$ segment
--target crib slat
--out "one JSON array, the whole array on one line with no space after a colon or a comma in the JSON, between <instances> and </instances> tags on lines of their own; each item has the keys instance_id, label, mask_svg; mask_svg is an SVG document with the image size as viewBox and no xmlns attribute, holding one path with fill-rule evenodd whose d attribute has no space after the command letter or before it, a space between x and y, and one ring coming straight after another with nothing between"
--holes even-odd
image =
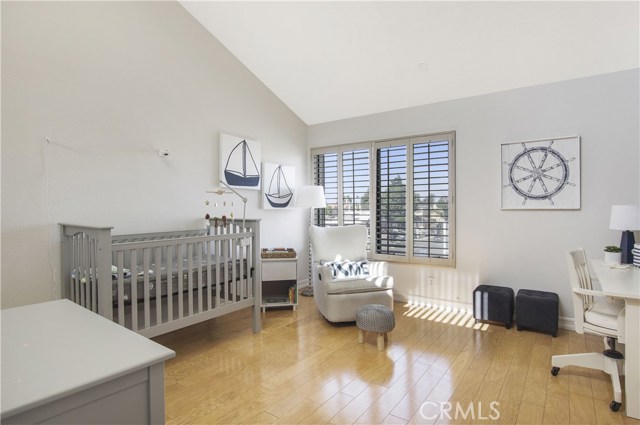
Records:
<instances>
[{"instance_id":1,"label":"crib slat","mask_svg":"<svg viewBox=\"0 0 640 425\"><path fill-rule=\"evenodd\" d=\"M91 273L91 280L88 284L88 288L90 292L91 302L91 310L95 312L97 311L97 276L95 273ZM90 266L90 270L96 270L97 265L96 262L96 241L93 239L89 239L89 253L88 251Z\"/></svg>"},{"instance_id":2,"label":"crib slat","mask_svg":"<svg viewBox=\"0 0 640 425\"><path fill-rule=\"evenodd\" d=\"M144 299L143 303L144 311L144 328L150 327L150 278L149 274L150 260L150 248L144 248L143 251L144 290Z\"/></svg>"},{"instance_id":3,"label":"crib slat","mask_svg":"<svg viewBox=\"0 0 640 425\"><path fill-rule=\"evenodd\" d=\"M131 308L132 328L133 332L138 330L138 290L137 292L138 284L138 280L139 276L138 267L137 250L133 248L130 252L130 266L132 271L131 288Z\"/></svg>"},{"instance_id":4,"label":"crib slat","mask_svg":"<svg viewBox=\"0 0 640 425\"><path fill-rule=\"evenodd\" d=\"M241 284L242 292L242 299L246 299L247 295L247 284L248 280L245 276L244 270L244 266L245 262L244 261L246 257L245 249L242 245L241 239L237 241L239 249L240 256L239 257L239 276Z\"/></svg>"},{"instance_id":5,"label":"crib slat","mask_svg":"<svg viewBox=\"0 0 640 425\"><path fill-rule=\"evenodd\" d=\"M215 302L215 307L221 307L221 294L222 284L221 280L220 257L220 243L219 239L214 241L215 259L215 267L214 280L216 301Z\"/></svg>"},{"instance_id":6,"label":"crib slat","mask_svg":"<svg viewBox=\"0 0 640 425\"><path fill-rule=\"evenodd\" d=\"M202 256L204 255L203 250L204 249L203 244L199 242L195 244L194 243L197 255L198 255L196 259L197 263L197 269L198 307L198 312L203 312L203 299L206 289L203 284L203 275L202 271L203 261L204 260Z\"/></svg>"},{"instance_id":7,"label":"crib slat","mask_svg":"<svg viewBox=\"0 0 640 425\"><path fill-rule=\"evenodd\" d=\"M173 265L173 248L170 244L167 248L167 280L166 284L167 290L167 312L168 322L171 322L173 319Z\"/></svg>"},{"instance_id":8,"label":"crib slat","mask_svg":"<svg viewBox=\"0 0 640 425\"><path fill-rule=\"evenodd\" d=\"M253 244L253 238L250 238L247 247L246 245L247 251L247 278L249 282L248 285L248 295L250 298L254 298L254 294L257 294L254 290L254 283L257 280L252 276L253 264L253 251L254 253ZM256 303L261 303L261 298L260 300L256 299ZM261 285L261 281L259 284Z\"/></svg>"},{"instance_id":9,"label":"crib slat","mask_svg":"<svg viewBox=\"0 0 640 425\"><path fill-rule=\"evenodd\" d=\"M162 308L161 285L161 281L162 247L160 246L155 249L155 256L154 258L156 266L156 283L155 287L156 307L156 325L162 324Z\"/></svg>"},{"instance_id":10,"label":"crib slat","mask_svg":"<svg viewBox=\"0 0 640 425\"><path fill-rule=\"evenodd\" d=\"M221 284L224 285L225 290L223 296L224 301L226 304L230 297L230 287L228 283L227 263L226 250L226 245L225 241L221 239L220 241L220 262L221 262L219 271ZM219 232L220 236L224 233L222 228Z\"/></svg>"},{"instance_id":11,"label":"crib slat","mask_svg":"<svg viewBox=\"0 0 640 425\"><path fill-rule=\"evenodd\" d=\"M118 319L118 323L123 326L125 325L125 319L124 317L125 313L124 290L124 252L120 250L117 253L117 297ZM132 285L135 284L133 277L130 280Z\"/></svg>"},{"instance_id":12,"label":"crib slat","mask_svg":"<svg viewBox=\"0 0 640 425\"><path fill-rule=\"evenodd\" d=\"M87 234L85 237L84 249L83 253L84 257L86 272L86 277L85 281L83 285L84 293L84 301L87 308L91 310L91 281L94 275L94 270L90 262L90 240Z\"/></svg>"},{"instance_id":13,"label":"crib slat","mask_svg":"<svg viewBox=\"0 0 640 425\"><path fill-rule=\"evenodd\" d=\"M238 290L237 286L238 286L236 261L237 259L237 240L230 239L229 244L231 248L231 272L234 291L234 301L237 301L236 295L241 295L236 293Z\"/></svg>"},{"instance_id":14,"label":"crib slat","mask_svg":"<svg viewBox=\"0 0 640 425\"><path fill-rule=\"evenodd\" d=\"M212 310L211 300L212 296L211 286L212 280L211 272L212 274L211 265L212 267L211 258L212 253L211 250L212 245L210 241L205 244L206 266L207 281L206 288L207 310Z\"/></svg>"},{"instance_id":15,"label":"crib slat","mask_svg":"<svg viewBox=\"0 0 640 425\"><path fill-rule=\"evenodd\" d=\"M193 272L192 274L193 268L193 244L187 244L187 255L188 259L187 270L188 292L188 311L190 316L193 315Z\"/></svg>"},{"instance_id":16,"label":"crib slat","mask_svg":"<svg viewBox=\"0 0 640 425\"><path fill-rule=\"evenodd\" d=\"M78 252L79 252L78 245L78 237L73 235L72 240L72 252L73 270L73 274L71 280L71 291L73 298L72 298L75 303L80 303L79 298L79 286L80 272Z\"/></svg>"},{"instance_id":17,"label":"crib slat","mask_svg":"<svg viewBox=\"0 0 640 425\"><path fill-rule=\"evenodd\" d=\"M81 249L81 240L80 236L75 237L75 241L74 245L75 249L74 257L76 273L74 289L75 291L75 299L78 304L82 305L82 301L80 293L80 288L82 276L84 272L82 268L80 257Z\"/></svg>"},{"instance_id":18,"label":"crib slat","mask_svg":"<svg viewBox=\"0 0 640 425\"><path fill-rule=\"evenodd\" d=\"M77 239L74 235L71 239L71 248L72 274L69 279L70 291L70 295L73 302L78 303L78 292L79 268L77 258Z\"/></svg>"},{"instance_id":19,"label":"crib slat","mask_svg":"<svg viewBox=\"0 0 640 425\"><path fill-rule=\"evenodd\" d=\"M91 239L87 234L85 245L85 254L86 264L88 271L88 277L84 284L86 301L87 308L91 309L91 291L92 281L95 276L95 269L91 263Z\"/></svg>"},{"instance_id":20,"label":"crib slat","mask_svg":"<svg viewBox=\"0 0 640 425\"><path fill-rule=\"evenodd\" d=\"M183 294L184 289L183 280L183 264L182 260L184 251L184 244L180 244L178 247L177 265L178 269L177 277L178 281L178 318L180 319L184 317Z\"/></svg>"},{"instance_id":21,"label":"crib slat","mask_svg":"<svg viewBox=\"0 0 640 425\"><path fill-rule=\"evenodd\" d=\"M227 266L226 268L229 274L228 279L230 283L233 303L237 301L237 283L234 278L234 270L235 266L232 261L233 257L233 241L230 239L225 239L225 244L227 247L227 256L228 254L227 262ZM227 229L225 233L226 235L230 235L230 229Z\"/></svg>"},{"instance_id":22,"label":"crib slat","mask_svg":"<svg viewBox=\"0 0 640 425\"><path fill-rule=\"evenodd\" d=\"M87 296L87 304L93 311L94 299L97 303L97 297L94 298L94 293L97 288L97 274L96 272L97 268L97 264L94 263L95 257L93 254L93 248L95 245L95 241L87 234L87 250L86 254L90 272L89 277L86 284Z\"/></svg>"},{"instance_id":23,"label":"crib slat","mask_svg":"<svg viewBox=\"0 0 640 425\"><path fill-rule=\"evenodd\" d=\"M83 234L80 239L79 252L79 266L80 274L79 293L81 305L87 308L85 297L85 284L87 276L87 270L84 253L85 243L85 235Z\"/></svg>"}]
</instances>

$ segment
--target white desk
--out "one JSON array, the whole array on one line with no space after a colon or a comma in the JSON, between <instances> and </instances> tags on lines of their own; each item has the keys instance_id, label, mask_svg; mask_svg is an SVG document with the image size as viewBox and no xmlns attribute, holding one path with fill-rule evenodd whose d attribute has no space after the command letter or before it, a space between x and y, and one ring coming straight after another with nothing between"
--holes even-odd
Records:
<instances>
[{"instance_id":1,"label":"white desk","mask_svg":"<svg viewBox=\"0 0 640 425\"><path fill-rule=\"evenodd\" d=\"M141 336L67 300L59 300L1 311L2 340L1 380L2 387L0 416L3 424L57 423L82 424L164 423L164 361L175 356L175 352Z\"/></svg>"},{"instance_id":2,"label":"white desk","mask_svg":"<svg viewBox=\"0 0 640 425\"><path fill-rule=\"evenodd\" d=\"M625 300L625 369L625 403L626 415L640 420L640 269L632 267L624 269L613 269L603 265L601 260L592 260L591 264L600 283L604 294L611 297L620 298Z\"/></svg>"}]
</instances>

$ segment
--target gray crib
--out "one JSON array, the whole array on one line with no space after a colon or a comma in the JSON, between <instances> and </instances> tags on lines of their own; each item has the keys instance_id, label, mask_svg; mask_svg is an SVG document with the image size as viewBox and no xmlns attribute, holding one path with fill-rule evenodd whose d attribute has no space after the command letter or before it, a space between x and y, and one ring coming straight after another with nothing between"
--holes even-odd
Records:
<instances>
[{"instance_id":1,"label":"gray crib","mask_svg":"<svg viewBox=\"0 0 640 425\"><path fill-rule=\"evenodd\" d=\"M114 236L111 228L61 224L62 296L142 335L152 337L249 307L253 308L252 328L255 333L261 331L260 304L261 297L260 256L260 220L247 220L244 228L234 224L197 230L140 234Z\"/></svg>"}]
</instances>

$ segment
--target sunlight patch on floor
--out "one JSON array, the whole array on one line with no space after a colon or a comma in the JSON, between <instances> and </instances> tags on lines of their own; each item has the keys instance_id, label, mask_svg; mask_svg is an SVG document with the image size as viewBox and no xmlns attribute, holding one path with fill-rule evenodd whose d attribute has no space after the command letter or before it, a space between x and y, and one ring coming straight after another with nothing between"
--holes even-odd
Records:
<instances>
[{"instance_id":1,"label":"sunlight patch on floor","mask_svg":"<svg viewBox=\"0 0 640 425\"><path fill-rule=\"evenodd\" d=\"M476 323L471 311L467 310L421 303L414 303L408 302L403 307L407 309L403 314L403 316L440 323L484 331L488 329L489 325L485 323Z\"/></svg>"}]
</instances>

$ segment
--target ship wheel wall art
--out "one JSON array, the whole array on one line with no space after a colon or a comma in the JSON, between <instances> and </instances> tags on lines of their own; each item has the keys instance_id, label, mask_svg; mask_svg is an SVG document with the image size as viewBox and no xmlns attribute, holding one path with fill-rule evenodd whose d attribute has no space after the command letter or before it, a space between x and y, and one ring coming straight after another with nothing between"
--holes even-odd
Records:
<instances>
[{"instance_id":1,"label":"ship wheel wall art","mask_svg":"<svg viewBox=\"0 0 640 425\"><path fill-rule=\"evenodd\" d=\"M580 209L580 136L527 141L502 144L502 209Z\"/></svg>"},{"instance_id":2,"label":"ship wheel wall art","mask_svg":"<svg viewBox=\"0 0 640 425\"><path fill-rule=\"evenodd\" d=\"M259 143L248 139L224 134L220 134L220 180L233 187L245 189L259 190L261 178L260 171L261 151Z\"/></svg>"}]
</instances>

